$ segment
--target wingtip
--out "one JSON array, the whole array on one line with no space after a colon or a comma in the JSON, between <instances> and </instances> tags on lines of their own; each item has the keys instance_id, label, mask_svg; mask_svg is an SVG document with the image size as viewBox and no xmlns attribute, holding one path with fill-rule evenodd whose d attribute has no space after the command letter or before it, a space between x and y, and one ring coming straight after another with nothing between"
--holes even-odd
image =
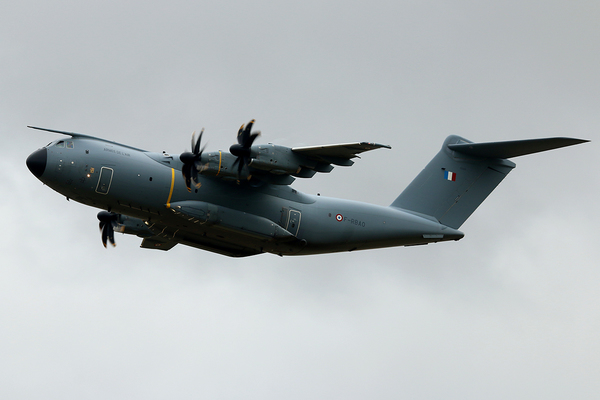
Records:
<instances>
[{"instance_id":1,"label":"wingtip","mask_svg":"<svg viewBox=\"0 0 600 400\"><path fill-rule=\"evenodd\" d=\"M585 139L576 138L570 137L558 137L554 139L566 140L575 142L580 143L588 142L591 140Z\"/></svg>"},{"instance_id":2,"label":"wingtip","mask_svg":"<svg viewBox=\"0 0 600 400\"><path fill-rule=\"evenodd\" d=\"M565 138L559 138L565 141L565 143L569 143L565 145L567 146L574 145L586 143L591 141L591 140L575 138L563 137Z\"/></svg>"},{"instance_id":3,"label":"wingtip","mask_svg":"<svg viewBox=\"0 0 600 400\"><path fill-rule=\"evenodd\" d=\"M28 125L27 128L44 131L54 133L62 134L70 136L72 136L89 137L86 135L80 134L72 132L69 132L52 129L39 127L33 126Z\"/></svg>"}]
</instances>

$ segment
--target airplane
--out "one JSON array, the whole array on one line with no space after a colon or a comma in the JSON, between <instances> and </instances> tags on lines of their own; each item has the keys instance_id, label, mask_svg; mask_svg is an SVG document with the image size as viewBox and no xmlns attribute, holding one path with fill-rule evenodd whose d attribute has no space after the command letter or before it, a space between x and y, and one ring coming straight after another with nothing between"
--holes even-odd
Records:
<instances>
[{"instance_id":1,"label":"airplane","mask_svg":"<svg viewBox=\"0 0 600 400\"><path fill-rule=\"evenodd\" d=\"M516 165L509 158L580 144L589 140L559 137L498 142L476 143L455 135L446 137L441 149L399 196L387 207L355 201L301 193L289 185L297 178L310 178L318 172L327 174L336 166L351 166L360 153L377 149L392 149L386 144L359 142L293 148L272 144L253 144L260 133L252 131L254 119L238 129L237 142L227 151L205 152L201 144L203 132L192 136L191 151L176 155L163 152L151 152L89 135L30 126L30 128L66 135L32 153L25 162L29 169L41 182L70 199L102 210L97 214L103 246L115 245L114 232L132 234L142 238L141 248L168 250L180 244L233 257L242 257L266 253L282 256L307 255L434 243L460 240L464 235L459 228Z\"/></svg>"}]
</instances>

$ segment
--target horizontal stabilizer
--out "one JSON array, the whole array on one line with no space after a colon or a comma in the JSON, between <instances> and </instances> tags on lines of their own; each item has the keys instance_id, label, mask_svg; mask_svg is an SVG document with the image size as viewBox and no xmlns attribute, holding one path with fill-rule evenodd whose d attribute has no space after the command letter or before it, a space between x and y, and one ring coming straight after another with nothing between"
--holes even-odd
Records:
<instances>
[{"instance_id":1,"label":"horizontal stabilizer","mask_svg":"<svg viewBox=\"0 0 600 400\"><path fill-rule=\"evenodd\" d=\"M505 159L559 148L588 142L588 140L577 139L573 138L555 137L557 138L547 138L511 141L480 143L469 143L449 144L447 148L470 156L486 158L496 158Z\"/></svg>"}]
</instances>

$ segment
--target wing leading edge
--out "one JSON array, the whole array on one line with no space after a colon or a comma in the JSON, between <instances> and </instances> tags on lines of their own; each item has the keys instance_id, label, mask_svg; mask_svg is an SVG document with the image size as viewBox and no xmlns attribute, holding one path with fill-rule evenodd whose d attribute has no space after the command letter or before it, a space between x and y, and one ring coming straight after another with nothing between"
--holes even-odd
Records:
<instances>
[{"instance_id":1,"label":"wing leading edge","mask_svg":"<svg viewBox=\"0 0 600 400\"><path fill-rule=\"evenodd\" d=\"M325 145L316 146L298 147L292 148L292 152L315 160L319 162L329 163L348 166L354 164L350 160L353 158L357 158L360 153L381 148L391 149L391 146L382 144L365 142L356 142L354 143L349 143Z\"/></svg>"}]
</instances>

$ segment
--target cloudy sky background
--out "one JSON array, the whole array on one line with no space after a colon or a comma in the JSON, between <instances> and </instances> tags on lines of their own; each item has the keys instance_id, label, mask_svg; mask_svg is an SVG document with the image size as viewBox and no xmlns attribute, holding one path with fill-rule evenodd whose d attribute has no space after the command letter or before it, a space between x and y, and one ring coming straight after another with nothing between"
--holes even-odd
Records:
<instances>
[{"instance_id":1,"label":"cloudy sky background","mask_svg":"<svg viewBox=\"0 0 600 400\"><path fill-rule=\"evenodd\" d=\"M592 1L382 1L222 2L156 1L25 1L0 3L0 130L4 149L0 164L0 201L4 224L0 244L0 398L144 398L279 398L416 399L595 398L600 391L598 227L600 110L600 4ZM447 134L459 134L477 142L570 135L594 142L514 160L518 166L462 227L466 235L461 242L296 258L265 255L238 260L178 245L168 253L139 249L139 238L118 235L116 249L102 248L94 209L69 201L41 184L25 167L26 156L58 136L24 128L31 125L90 134L155 151L178 153L188 148L191 132L205 126L209 150L227 149L234 140L238 126L254 117L263 135L258 141L294 146L373 140L393 147L368 153L354 165L293 184L300 191L388 205L436 153Z\"/></svg>"}]
</instances>

